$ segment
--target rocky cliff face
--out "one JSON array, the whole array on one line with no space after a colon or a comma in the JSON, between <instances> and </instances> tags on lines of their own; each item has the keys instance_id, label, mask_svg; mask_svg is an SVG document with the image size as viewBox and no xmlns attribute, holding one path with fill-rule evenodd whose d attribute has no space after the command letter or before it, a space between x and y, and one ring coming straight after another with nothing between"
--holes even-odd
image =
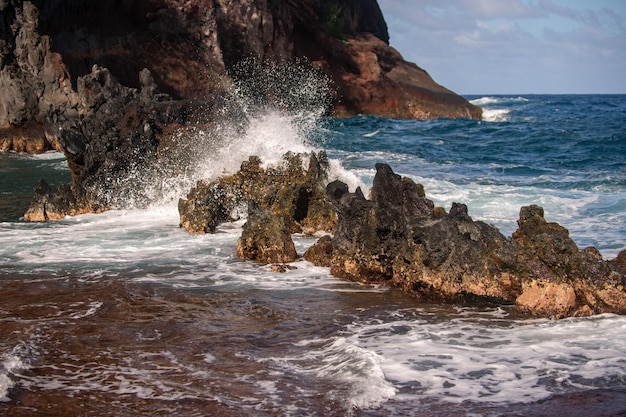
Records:
<instances>
[{"instance_id":1,"label":"rocky cliff face","mask_svg":"<svg viewBox=\"0 0 626 417\"><path fill-rule=\"evenodd\" d=\"M207 100L227 94L234 68L243 58L252 57L260 61L290 62L303 57L333 80L332 113L345 116L361 113L403 118L480 117L480 110L452 92L436 84L424 70L403 60L399 53L389 46L386 25L376 0L295 0L287 2L271 0L147 0L86 2L79 0L1 0L0 6L0 138L2 149L36 152L53 147L61 150L58 140L58 121L77 116L77 87L79 78L88 75L94 65L105 68L125 87L140 88L139 73L144 68L148 68L158 89L173 99Z\"/></svg>"}]
</instances>

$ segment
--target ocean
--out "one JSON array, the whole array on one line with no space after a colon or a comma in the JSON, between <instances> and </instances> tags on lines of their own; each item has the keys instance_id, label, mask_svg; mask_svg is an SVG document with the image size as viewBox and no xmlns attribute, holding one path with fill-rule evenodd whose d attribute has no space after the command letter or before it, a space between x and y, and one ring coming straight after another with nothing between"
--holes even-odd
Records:
<instances>
[{"instance_id":1,"label":"ocean","mask_svg":"<svg viewBox=\"0 0 626 417\"><path fill-rule=\"evenodd\" d=\"M71 180L63 154L53 153L31 156L0 152L0 415L15 416L455 416L626 416L626 317L610 315L557 320L520 316L512 308L422 304L393 288L345 282L300 258L285 274L236 257L236 245L244 220L220 226L214 235L190 235L180 228L176 202L195 180L234 171L249 154L259 155L267 164L279 162L283 153L325 149L331 160L332 176L367 192L372 182L377 161L389 163L395 172L424 184L427 198L448 209L453 202L465 203L473 219L493 223L507 236L514 232L521 205L538 204L545 208L545 218L564 225L580 248L593 245L609 260L626 248L626 95L501 95L466 97L484 110L483 120L438 120L416 121L359 116L347 119L324 118L317 113L287 113L271 110L252 115L243 129L223 128L223 138L194 160L193 175L173 181L149 208L136 208L130 203L102 214L77 216L50 223L26 223L22 218L39 177L55 185ZM294 235L300 255L320 236Z\"/></svg>"}]
</instances>

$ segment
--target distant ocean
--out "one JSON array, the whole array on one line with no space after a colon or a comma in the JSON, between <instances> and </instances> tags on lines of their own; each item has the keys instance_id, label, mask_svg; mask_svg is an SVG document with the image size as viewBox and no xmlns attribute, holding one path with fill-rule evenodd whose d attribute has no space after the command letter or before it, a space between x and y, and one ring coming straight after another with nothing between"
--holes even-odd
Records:
<instances>
[{"instance_id":1,"label":"distant ocean","mask_svg":"<svg viewBox=\"0 0 626 417\"><path fill-rule=\"evenodd\" d=\"M71 180L63 155L56 153L33 156L0 153L0 415L163 416L318 416L618 415L626 412L626 317L610 315L554 321L517 316L511 308L486 308L419 304L395 289L344 282L300 259L284 274L235 257L242 222L223 225L215 235L190 235L178 227L177 201L188 189L174 186L148 209L129 206L97 215L83 215L44 225L21 221L38 178L57 184ZM484 110L483 120L447 120L410 121L360 116L342 120L269 111L251 117L244 130L203 156L193 176L176 183L189 185L198 178L232 171L252 153L271 164L287 151L326 150L332 161L332 176L368 191L378 162L388 162L396 172L423 184L428 198L448 209L453 202L466 203L472 218L494 224L507 236L514 232L521 205L538 204L545 208L545 218L564 225L580 248L596 246L607 260L626 248L626 95L500 95L466 97ZM316 239L295 235L298 252L303 253Z\"/></svg>"}]
</instances>

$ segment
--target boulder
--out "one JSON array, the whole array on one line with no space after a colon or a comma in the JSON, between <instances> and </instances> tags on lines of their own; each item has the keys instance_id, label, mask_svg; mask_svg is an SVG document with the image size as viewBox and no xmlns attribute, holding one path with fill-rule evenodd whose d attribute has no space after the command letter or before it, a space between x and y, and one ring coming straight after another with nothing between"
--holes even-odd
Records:
<instances>
[{"instance_id":1,"label":"boulder","mask_svg":"<svg viewBox=\"0 0 626 417\"><path fill-rule=\"evenodd\" d=\"M282 264L294 261L297 257L295 246L291 238L291 232L288 223L284 217L275 215L271 210L261 208L255 203L251 201L248 210L248 218L244 225L242 234L238 241L237 252L241 258L254 260L263 264Z\"/></svg>"},{"instance_id":2,"label":"boulder","mask_svg":"<svg viewBox=\"0 0 626 417\"><path fill-rule=\"evenodd\" d=\"M75 201L74 196L69 185L65 184L55 188L51 188L45 180L41 179L37 184L29 209L24 216L27 221L41 222L52 220L59 220L63 218L67 215L73 215L80 214L77 210L77 205Z\"/></svg>"},{"instance_id":3,"label":"boulder","mask_svg":"<svg viewBox=\"0 0 626 417\"><path fill-rule=\"evenodd\" d=\"M218 225L225 221L239 218L239 213L247 207L254 207L255 213L261 210L268 210L284 220L284 224L293 232L313 232L318 230L333 231L336 221L336 215L324 197L324 185L327 181L328 159L323 151L316 154L303 155L290 153L284 155L283 164L275 167L262 168L260 158L253 156L243 162L239 171L232 175L223 176L211 182L201 181L188 193L187 198L179 200L180 226L192 233L213 233ZM304 169L303 157L309 158L308 169Z\"/></svg>"},{"instance_id":4,"label":"boulder","mask_svg":"<svg viewBox=\"0 0 626 417\"><path fill-rule=\"evenodd\" d=\"M303 255L314 264L329 267L333 275L361 282L394 285L420 300L440 302L466 302L516 306L520 312L550 317L561 317L609 312L624 314L626 310L625 274L611 263L603 261L595 249L579 250L564 227L546 221L541 206L523 207L520 212L519 227L512 237L504 237L494 226L471 219L465 205L454 202L448 214L439 210L424 195L423 188L409 179L398 177L387 164L376 164L377 171L371 191L371 199L367 200L359 190L351 194L346 185L337 181L327 184L326 195L338 214L335 236L322 238Z\"/></svg>"}]
</instances>

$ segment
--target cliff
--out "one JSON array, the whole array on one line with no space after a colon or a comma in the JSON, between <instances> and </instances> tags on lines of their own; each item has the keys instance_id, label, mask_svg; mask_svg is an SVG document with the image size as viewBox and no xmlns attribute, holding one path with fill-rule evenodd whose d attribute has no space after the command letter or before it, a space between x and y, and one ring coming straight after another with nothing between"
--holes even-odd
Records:
<instances>
[{"instance_id":1,"label":"cliff","mask_svg":"<svg viewBox=\"0 0 626 417\"><path fill-rule=\"evenodd\" d=\"M79 104L77 96L78 80L91 72L94 65L106 68L121 85L131 88L140 88L139 72L145 68L149 70L158 89L175 100L210 100L227 94L235 68L242 59L252 57L261 62L291 62L304 58L313 67L325 73L331 81L332 93L331 114L338 116L369 114L401 118L480 117L482 111L457 95L434 82L424 70L403 60L402 56L390 46L386 24L376 0L239 0L104 0L96 2L77 0L1 0L0 6L0 147L6 150L38 152L51 148L63 149L58 139L59 122L77 116Z\"/></svg>"}]
</instances>

